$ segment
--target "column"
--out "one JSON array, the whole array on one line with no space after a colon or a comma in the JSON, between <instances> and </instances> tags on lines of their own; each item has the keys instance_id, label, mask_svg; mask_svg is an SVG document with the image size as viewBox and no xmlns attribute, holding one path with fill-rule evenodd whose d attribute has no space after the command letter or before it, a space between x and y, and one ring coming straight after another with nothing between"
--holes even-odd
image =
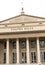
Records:
<instances>
[{"instance_id":1,"label":"column","mask_svg":"<svg viewBox=\"0 0 45 65\"><path fill-rule=\"evenodd\" d=\"M16 40L16 44L17 54L17 62L19 65L20 61L20 57L19 52L20 54L19 49L19 39Z\"/></svg>"},{"instance_id":2,"label":"column","mask_svg":"<svg viewBox=\"0 0 45 65\"><path fill-rule=\"evenodd\" d=\"M29 65L30 61L30 55L29 44L29 39L27 37L26 41L26 45L27 53L27 62Z\"/></svg>"},{"instance_id":3,"label":"column","mask_svg":"<svg viewBox=\"0 0 45 65\"><path fill-rule=\"evenodd\" d=\"M9 64L9 41L8 38L6 42L8 42L5 44L7 44L6 48L7 46L6 51L6 64Z\"/></svg>"},{"instance_id":4,"label":"column","mask_svg":"<svg viewBox=\"0 0 45 65\"><path fill-rule=\"evenodd\" d=\"M39 42L39 38L37 38L37 56L38 64L42 63L41 62L40 55L40 47Z\"/></svg>"}]
</instances>

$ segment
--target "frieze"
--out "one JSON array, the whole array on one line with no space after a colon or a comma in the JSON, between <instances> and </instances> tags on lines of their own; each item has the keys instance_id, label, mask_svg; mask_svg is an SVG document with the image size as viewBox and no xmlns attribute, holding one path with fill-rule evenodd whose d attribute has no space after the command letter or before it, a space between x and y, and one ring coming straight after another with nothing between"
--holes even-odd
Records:
<instances>
[{"instance_id":1,"label":"frieze","mask_svg":"<svg viewBox=\"0 0 45 65\"><path fill-rule=\"evenodd\" d=\"M43 30L41 31L45 30L45 26L29 26L25 27L27 26L21 27L22 26L18 27L12 28L14 27L8 28L0 28L0 33L5 33L10 32L8 33L13 32L20 32L31 31L36 31Z\"/></svg>"}]
</instances>

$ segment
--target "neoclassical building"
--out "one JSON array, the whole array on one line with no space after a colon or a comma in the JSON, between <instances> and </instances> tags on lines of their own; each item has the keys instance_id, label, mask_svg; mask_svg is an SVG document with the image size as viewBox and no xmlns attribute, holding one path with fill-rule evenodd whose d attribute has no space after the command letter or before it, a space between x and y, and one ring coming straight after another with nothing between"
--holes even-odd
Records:
<instances>
[{"instance_id":1,"label":"neoclassical building","mask_svg":"<svg viewBox=\"0 0 45 65\"><path fill-rule=\"evenodd\" d=\"M23 12L21 12L21 14L17 16L10 18L6 20L0 21L0 64L17 64L15 65L20 64L25 64L34 65L32 64L36 65L34 64L39 65L39 64L43 65L41 64L45 65L45 18L43 18L35 16L27 15Z\"/></svg>"}]
</instances>

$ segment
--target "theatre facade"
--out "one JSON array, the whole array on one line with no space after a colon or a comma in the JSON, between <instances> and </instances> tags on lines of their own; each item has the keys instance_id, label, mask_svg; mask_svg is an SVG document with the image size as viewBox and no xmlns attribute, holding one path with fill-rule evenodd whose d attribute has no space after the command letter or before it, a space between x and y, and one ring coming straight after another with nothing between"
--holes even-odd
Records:
<instances>
[{"instance_id":1,"label":"theatre facade","mask_svg":"<svg viewBox=\"0 0 45 65\"><path fill-rule=\"evenodd\" d=\"M35 64L37 65L42 64L40 65L45 65L45 18L43 18L35 16L27 15L23 12L19 15L3 21L0 21L0 64L15 64L18 65L16 64L22 65L20 64L34 65L32 64L36 65Z\"/></svg>"}]
</instances>

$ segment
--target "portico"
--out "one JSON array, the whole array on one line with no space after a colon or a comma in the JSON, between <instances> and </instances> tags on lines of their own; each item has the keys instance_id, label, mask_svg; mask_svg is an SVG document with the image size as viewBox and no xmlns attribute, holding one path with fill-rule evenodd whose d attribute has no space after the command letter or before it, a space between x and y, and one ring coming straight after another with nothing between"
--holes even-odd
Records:
<instances>
[{"instance_id":1,"label":"portico","mask_svg":"<svg viewBox=\"0 0 45 65\"><path fill-rule=\"evenodd\" d=\"M0 55L0 58L3 58L0 60L0 64L24 64L25 63L25 64L32 64L33 63L34 64L35 63L35 64L40 64L45 62L45 60L43 60L41 61L41 54L40 54L42 52L43 49L43 52L45 52L45 47L43 46L42 47L40 46L40 40L44 41L45 40L45 37L44 38L39 38L38 36L37 38L14 38L14 39L0 39L0 46L2 46L2 48L0 47L1 52L0 53L2 54ZM1 53L2 51L3 53ZM44 48L43 47L44 47ZM43 57L43 56L42 56ZM2 60L3 59L3 60ZM40 60L39 59L40 59ZM1 60L2 60L2 61ZM42 62L43 61L43 62Z\"/></svg>"},{"instance_id":2,"label":"portico","mask_svg":"<svg viewBox=\"0 0 45 65\"><path fill-rule=\"evenodd\" d=\"M27 15L23 13L25 12L22 12L21 15L19 15L10 19L5 20L0 22L0 64L17 64L15 65L19 64L23 64L36 65L34 64L38 65L41 64L41 65L45 63L45 18L44 18L33 16Z\"/></svg>"}]
</instances>

